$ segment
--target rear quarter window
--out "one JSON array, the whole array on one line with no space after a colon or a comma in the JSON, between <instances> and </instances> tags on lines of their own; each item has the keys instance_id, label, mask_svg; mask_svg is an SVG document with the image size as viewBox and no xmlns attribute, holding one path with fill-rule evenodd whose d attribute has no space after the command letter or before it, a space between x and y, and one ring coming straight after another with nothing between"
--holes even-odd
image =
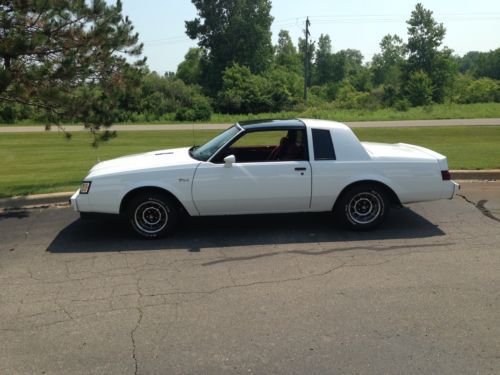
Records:
<instances>
[{"instance_id":1,"label":"rear quarter window","mask_svg":"<svg viewBox=\"0 0 500 375\"><path fill-rule=\"evenodd\" d=\"M331 135L331 133L329 130L321 129L312 129L312 133L314 153L314 160L336 160L336 157Z\"/></svg>"}]
</instances>

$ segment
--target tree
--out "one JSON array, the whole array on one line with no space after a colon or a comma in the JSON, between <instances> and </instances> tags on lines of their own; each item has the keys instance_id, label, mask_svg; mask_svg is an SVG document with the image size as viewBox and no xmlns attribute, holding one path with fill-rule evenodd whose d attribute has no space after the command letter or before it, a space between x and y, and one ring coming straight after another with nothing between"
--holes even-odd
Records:
<instances>
[{"instance_id":1,"label":"tree","mask_svg":"<svg viewBox=\"0 0 500 375\"><path fill-rule=\"evenodd\" d=\"M95 0L90 4L85 1L57 0L35 1L5 0L0 5L0 101L18 103L36 108L48 124L64 121L80 121L95 133L102 126L109 126L114 121L120 94L139 85L140 69L144 64L145 58L129 64L126 56L137 57L141 54L142 44L138 44L138 34L134 33L130 20L122 15L121 1L117 1L116 5L107 5L106 0ZM103 138L110 136L106 131Z\"/></svg>"},{"instance_id":2,"label":"tree","mask_svg":"<svg viewBox=\"0 0 500 375\"><path fill-rule=\"evenodd\" d=\"M406 49L402 39L398 35L385 35L380 43L381 53L374 55L372 62L372 69L374 73L374 83L378 85L381 84L389 84L393 85L400 80L401 76L402 68L405 62Z\"/></svg>"},{"instance_id":3,"label":"tree","mask_svg":"<svg viewBox=\"0 0 500 375\"><path fill-rule=\"evenodd\" d=\"M345 68L347 76L356 74L362 67L363 61L364 58L362 54L359 50L351 49L340 50L339 53L340 55L344 56L345 62Z\"/></svg>"},{"instance_id":4,"label":"tree","mask_svg":"<svg viewBox=\"0 0 500 375\"><path fill-rule=\"evenodd\" d=\"M270 28L273 18L270 14L271 6L271 0L221 0L217 1L205 0L191 0L198 12L198 17L193 20L185 22L187 35L192 39L198 39L198 45L206 51L201 60L202 73L204 80L202 84L206 91L214 95L222 85L222 75L225 69L235 64L248 67L252 73L256 74L266 71L269 67L273 58L273 48L271 42L271 33Z\"/></svg>"},{"instance_id":5,"label":"tree","mask_svg":"<svg viewBox=\"0 0 500 375\"><path fill-rule=\"evenodd\" d=\"M334 61L332 53L332 48L330 36L321 34L318 40L318 48L316 52L315 65L315 84L322 85L334 81L334 66L333 68Z\"/></svg>"},{"instance_id":6,"label":"tree","mask_svg":"<svg viewBox=\"0 0 500 375\"><path fill-rule=\"evenodd\" d=\"M190 48L185 56L183 61L179 64L177 69L176 76L177 78L182 80L185 84L199 84L201 81L201 72L200 61L202 57L202 49L198 48Z\"/></svg>"},{"instance_id":7,"label":"tree","mask_svg":"<svg viewBox=\"0 0 500 375\"><path fill-rule=\"evenodd\" d=\"M447 88L451 86L456 72L456 66L453 62L451 56L451 52L448 48L442 51L438 50L441 45L446 32L443 24L436 22L432 16L433 12L424 8L422 4L418 3L407 22L409 35L407 46L409 55L407 65L407 73L408 78L412 72L421 71L425 72L431 80L434 87L433 94L433 100L441 103L444 99Z\"/></svg>"},{"instance_id":8,"label":"tree","mask_svg":"<svg viewBox=\"0 0 500 375\"><path fill-rule=\"evenodd\" d=\"M329 79L331 82L338 83L342 82L344 79L348 79L355 76L359 74L363 69L362 60L363 62L363 56L359 50L349 49L345 49L347 50L342 50L336 53L332 54L328 65L329 67Z\"/></svg>"},{"instance_id":9,"label":"tree","mask_svg":"<svg viewBox=\"0 0 500 375\"><path fill-rule=\"evenodd\" d=\"M408 62L411 70L421 70L428 73L432 70L439 48L445 35L446 31L442 23L437 23L432 16L433 12L424 8L422 4L418 3L412 12L411 17L407 22L408 26L408 32L409 36L407 44L409 55Z\"/></svg>"},{"instance_id":10,"label":"tree","mask_svg":"<svg viewBox=\"0 0 500 375\"><path fill-rule=\"evenodd\" d=\"M298 74L303 74L304 66L292 41L288 31L284 30L280 30L278 37L278 42L275 48L275 60L277 65L284 67Z\"/></svg>"},{"instance_id":11,"label":"tree","mask_svg":"<svg viewBox=\"0 0 500 375\"><path fill-rule=\"evenodd\" d=\"M479 52L473 51L469 52L461 58L458 58L459 71L463 73L470 71L476 78L487 77L494 79L500 79L500 48L487 52Z\"/></svg>"}]
</instances>

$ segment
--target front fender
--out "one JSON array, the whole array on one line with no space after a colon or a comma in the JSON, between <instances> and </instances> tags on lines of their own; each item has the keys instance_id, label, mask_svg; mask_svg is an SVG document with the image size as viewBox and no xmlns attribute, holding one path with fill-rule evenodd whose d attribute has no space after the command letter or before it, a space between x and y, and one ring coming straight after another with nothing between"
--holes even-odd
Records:
<instances>
[{"instance_id":1,"label":"front fender","mask_svg":"<svg viewBox=\"0 0 500 375\"><path fill-rule=\"evenodd\" d=\"M119 214L122 201L128 193L138 188L151 187L162 189L167 191L176 197L190 215L199 215L193 203L191 195L192 175L186 178L186 172L181 176L169 176L169 179L154 178L145 174L137 174L133 176L110 176L103 178L95 179L92 183L91 189L87 197L85 211L102 213Z\"/></svg>"},{"instance_id":2,"label":"front fender","mask_svg":"<svg viewBox=\"0 0 500 375\"><path fill-rule=\"evenodd\" d=\"M170 181L166 182L164 181L151 179L131 184L121 191L120 202L118 209L119 212L122 201L129 192L137 189L150 187L165 190L174 196L184 207L190 216L196 216L200 215L192 201L191 191L192 181L189 179L182 178L175 181Z\"/></svg>"}]
</instances>

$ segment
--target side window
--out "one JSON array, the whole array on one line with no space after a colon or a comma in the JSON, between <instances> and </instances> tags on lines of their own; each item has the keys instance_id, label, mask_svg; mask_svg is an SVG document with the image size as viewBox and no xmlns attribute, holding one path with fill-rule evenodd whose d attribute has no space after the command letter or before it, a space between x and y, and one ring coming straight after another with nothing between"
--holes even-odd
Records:
<instances>
[{"instance_id":1,"label":"side window","mask_svg":"<svg viewBox=\"0 0 500 375\"><path fill-rule=\"evenodd\" d=\"M331 133L329 130L321 129L312 129L313 144L314 152L314 160L336 160L336 157L332 140Z\"/></svg>"},{"instance_id":2,"label":"side window","mask_svg":"<svg viewBox=\"0 0 500 375\"><path fill-rule=\"evenodd\" d=\"M235 141L231 146L232 149L239 149L249 147L274 147L279 144L280 140L288 134L284 129L279 131L257 131L245 133L242 137Z\"/></svg>"},{"instance_id":3,"label":"side window","mask_svg":"<svg viewBox=\"0 0 500 375\"><path fill-rule=\"evenodd\" d=\"M249 131L219 153L212 162L221 163L224 157L233 154L236 158L236 162L241 163L273 161L283 161L308 160L307 152L305 130L299 129L287 129L283 130L273 130Z\"/></svg>"}]
</instances>

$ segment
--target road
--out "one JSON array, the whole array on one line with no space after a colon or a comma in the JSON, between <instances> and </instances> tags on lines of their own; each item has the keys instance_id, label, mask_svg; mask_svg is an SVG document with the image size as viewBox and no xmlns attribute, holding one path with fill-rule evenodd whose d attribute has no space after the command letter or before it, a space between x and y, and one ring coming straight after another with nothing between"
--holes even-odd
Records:
<instances>
[{"instance_id":1,"label":"road","mask_svg":"<svg viewBox=\"0 0 500 375\"><path fill-rule=\"evenodd\" d=\"M377 127L417 127L440 126L500 126L500 118L487 118L485 119L455 119L433 120L416 120L394 121L374 121L352 122L345 123L352 128ZM109 130L126 131L145 131L168 130L221 130L227 128L233 124L138 124L134 125L114 125ZM44 132L45 128L41 125L37 126L0 126L0 133L23 133ZM88 131L82 126L72 125L65 128L69 131L73 132ZM61 131L57 126L53 126L50 130L56 132Z\"/></svg>"},{"instance_id":2,"label":"road","mask_svg":"<svg viewBox=\"0 0 500 375\"><path fill-rule=\"evenodd\" d=\"M82 221L68 208L47 208L3 213L0 218L0 373L5 374L226 374L272 373L283 374L500 374L500 183L465 183L459 197L449 201L415 204L393 212L385 227L370 233L357 233L333 226L328 215L313 214L186 219L175 236L154 242L136 239L115 220Z\"/></svg>"}]
</instances>

